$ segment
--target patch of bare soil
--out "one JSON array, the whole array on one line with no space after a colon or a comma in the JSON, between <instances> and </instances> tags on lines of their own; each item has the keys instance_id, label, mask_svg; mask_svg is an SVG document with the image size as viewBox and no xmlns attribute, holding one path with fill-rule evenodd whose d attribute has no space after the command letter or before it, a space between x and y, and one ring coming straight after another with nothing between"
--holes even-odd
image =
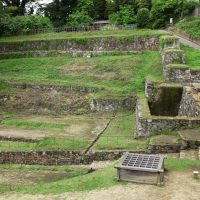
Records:
<instances>
[{"instance_id":1,"label":"patch of bare soil","mask_svg":"<svg viewBox=\"0 0 200 200\"><path fill-rule=\"evenodd\" d=\"M89 140L94 138L104 129L108 122L110 117L107 113L104 118L104 115L99 115L94 114L94 115L71 116L69 116L60 118L41 116L21 116L13 117L12 119L20 121L29 122L38 122L59 123L66 124L66 126L63 130L59 131L56 131L48 129L40 130L42 129L29 129L21 127L5 127L7 126L0 127L0 136L19 138L36 139L41 139L45 137L73 137L78 138L89 139Z\"/></svg>"},{"instance_id":2,"label":"patch of bare soil","mask_svg":"<svg viewBox=\"0 0 200 200\"><path fill-rule=\"evenodd\" d=\"M82 113L86 113L90 111L90 98L89 94L85 94L80 92L71 91L67 91L47 90L27 88L28 89L16 89L15 92L5 104L3 108L4 111L12 112L15 111L23 113L34 114L63 114Z\"/></svg>"},{"instance_id":3,"label":"patch of bare soil","mask_svg":"<svg viewBox=\"0 0 200 200\"><path fill-rule=\"evenodd\" d=\"M147 185L130 183L126 185L116 186L106 189L97 190L86 192L67 193L56 195L31 195L23 194L25 195L15 194L5 194L0 197L1 200L5 199L10 200L16 199L25 200L67 200L122 200L126 199L135 200L199 200L200 195L199 191L200 185L200 181L192 178L192 171L184 171L180 172L171 172L166 175L166 182L165 186L161 187L151 185Z\"/></svg>"},{"instance_id":4,"label":"patch of bare soil","mask_svg":"<svg viewBox=\"0 0 200 200\"><path fill-rule=\"evenodd\" d=\"M0 172L0 188L1 186L14 185L29 185L38 183L43 182L51 182L63 179L69 176L69 173L62 171L58 171L40 170L26 170L24 171L19 169L18 171L17 169L13 170L1 169Z\"/></svg>"}]
</instances>

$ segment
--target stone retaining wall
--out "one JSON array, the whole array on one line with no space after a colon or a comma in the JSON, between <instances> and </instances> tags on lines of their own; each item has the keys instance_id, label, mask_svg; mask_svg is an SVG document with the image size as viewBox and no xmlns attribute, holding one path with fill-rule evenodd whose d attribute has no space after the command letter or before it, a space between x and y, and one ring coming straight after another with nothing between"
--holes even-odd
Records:
<instances>
[{"instance_id":1,"label":"stone retaining wall","mask_svg":"<svg viewBox=\"0 0 200 200\"><path fill-rule=\"evenodd\" d=\"M89 164L93 162L93 161L97 161L114 160L118 159L126 152L124 151L102 151L90 152L86 154L80 151L38 151L34 152L0 152L0 164L6 163L19 164L30 164L51 165L70 165ZM138 151L134 153L144 153L144 151Z\"/></svg>"},{"instance_id":2,"label":"stone retaining wall","mask_svg":"<svg viewBox=\"0 0 200 200\"><path fill-rule=\"evenodd\" d=\"M136 110L136 126L135 137L145 137L150 135L151 133L156 132L167 131L171 131L176 130L182 127L194 127L200 124L200 118L190 118L178 116L178 117L157 116L152 116L150 113L149 107L146 99L144 100L143 101L141 105L140 100L137 101Z\"/></svg>"},{"instance_id":3,"label":"stone retaining wall","mask_svg":"<svg viewBox=\"0 0 200 200\"><path fill-rule=\"evenodd\" d=\"M164 50L161 54L162 62L164 66L170 64L184 64L185 62L185 55L183 50L177 49L168 49Z\"/></svg>"},{"instance_id":4,"label":"stone retaining wall","mask_svg":"<svg viewBox=\"0 0 200 200\"><path fill-rule=\"evenodd\" d=\"M179 116L197 117L200 116L200 101L199 96L200 98L200 92L198 88L196 89L193 87L189 86L185 86L183 90L183 93L181 102L179 112Z\"/></svg>"},{"instance_id":5,"label":"stone retaining wall","mask_svg":"<svg viewBox=\"0 0 200 200\"><path fill-rule=\"evenodd\" d=\"M16 52L0 53L0 60L3 59L9 59L20 58L39 57L54 57L63 56L82 57L90 57L106 55L130 55L142 53L141 51L64 51L54 50L56 51L50 50L52 51L30 51Z\"/></svg>"},{"instance_id":6,"label":"stone retaining wall","mask_svg":"<svg viewBox=\"0 0 200 200\"><path fill-rule=\"evenodd\" d=\"M157 145L149 144L147 152L151 154L167 153L179 153L181 149L181 145L180 144L166 145Z\"/></svg>"},{"instance_id":7,"label":"stone retaining wall","mask_svg":"<svg viewBox=\"0 0 200 200\"><path fill-rule=\"evenodd\" d=\"M200 70L190 69L189 67L185 66L180 66L175 64L173 65L168 65L163 67L163 69L164 77L166 81L175 82L184 83L182 82L191 83L200 83Z\"/></svg>"},{"instance_id":8,"label":"stone retaining wall","mask_svg":"<svg viewBox=\"0 0 200 200\"><path fill-rule=\"evenodd\" d=\"M129 110L133 111L135 110L136 100L136 96L131 96L133 97L127 97L116 99L93 99L91 103L90 102L90 107L92 111L99 112L111 112L116 111Z\"/></svg>"},{"instance_id":9,"label":"stone retaining wall","mask_svg":"<svg viewBox=\"0 0 200 200\"><path fill-rule=\"evenodd\" d=\"M48 50L71 51L114 51L112 50L119 51L131 51L154 50L159 50L159 35L153 35L149 36L126 36L110 37L112 36L106 37L77 38L65 39L50 40L34 41L12 42L0 42L0 53L10 52L27 51L39 51L43 50L50 51Z\"/></svg>"},{"instance_id":10,"label":"stone retaining wall","mask_svg":"<svg viewBox=\"0 0 200 200\"><path fill-rule=\"evenodd\" d=\"M25 89L29 88L34 89L39 89L47 91L51 90L55 90L59 92L67 92L74 91L86 93L90 93L97 92L101 90L104 90L104 88L89 87L79 86L56 85L50 84L41 84L43 83L35 84L26 83L6 82L12 87L18 89Z\"/></svg>"}]
</instances>

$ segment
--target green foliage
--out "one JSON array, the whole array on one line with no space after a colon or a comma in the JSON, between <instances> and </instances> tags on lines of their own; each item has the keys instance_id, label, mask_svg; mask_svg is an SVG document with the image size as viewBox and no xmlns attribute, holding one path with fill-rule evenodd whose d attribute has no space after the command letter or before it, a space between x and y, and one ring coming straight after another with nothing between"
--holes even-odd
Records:
<instances>
[{"instance_id":1,"label":"green foliage","mask_svg":"<svg viewBox=\"0 0 200 200\"><path fill-rule=\"evenodd\" d=\"M94 19L100 20L101 19L105 19L106 11L106 5L107 1L105 0L100 0L102 1L97 0L93 0L94 6Z\"/></svg>"},{"instance_id":2,"label":"green foliage","mask_svg":"<svg viewBox=\"0 0 200 200\"><path fill-rule=\"evenodd\" d=\"M146 8L142 8L138 10L137 17L137 21L138 27L144 28L148 26L149 21L150 17L150 13L148 9Z\"/></svg>"},{"instance_id":3,"label":"green foliage","mask_svg":"<svg viewBox=\"0 0 200 200\"><path fill-rule=\"evenodd\" d=\"M77 0L77 5L74 10L74 12L78 11L83 12L91 17L93 17L94 13L94 5L93 0Z\"/></svg>"},{"instance_id":4,"label":"green foliage","mask_svg":"<svg viewBox=\"0 0 200 200\"><path fill-rule=\"evenodd\" d=\"M76 6L77 5L77 1L75 0L52 0L54 1L46 5L46 7L44 9L44 13L46 17L50 18L50 19L54 25L54 26L59 27L65 25L67 21L67 18L72 12Z\"/></svg>"},{"instance_id":5,"label":"green foliage","mask_svg":"<svg viewBox=\"0 0 200 200\"><path fill-rule=\"evenodd\" d=\"M195 39L200 40L200 17L189 17L185 18L177 23L175 26L180 29L184 31L189 34L189 36L191 39Z\"/></svg>"},{"instance_id":6,"label":"green foliage","mask_svg":"<svg viewBox=\"0 0 200 200\"><path fill-rule=\"evenodd\" d=\"M152 0L136 0L137 5L139 9L144 8L151 9L152 5Z\"/></svg>"},{"instance_id":7,"label":"green foliage","mask_svg":"<svg viewBox=\"0 0 200 200\"><path fill-rule=\"evenodd\" d=\"M153 5L151 11L151 19L153 22L153 28L158 28L165 27L169 22L170 18L173 18L175 21L181 17L188 14L190 12L194 9L194 7L196 4L192 1L182 0L184 1L176 0L165 0L167 1L159 0L154 0Z\"/></svg>"},{"instance_id":8,"label":"green foliage","mask_svg":"<svg viewBox=\"0 0 200 200\"><path fill-rule=\"evenodd\" d=\"M116 13L112 13L114 14L109 15L109 19L111 24L119 25L123 25L132 24L136 23L136 16L134 14L132 7L129 5L124 5L126 6L121 6L119 11Z\"/></svg>"},{"instance_id":9,"label":"green foliage","mask_svg":"<svg viewBox=\"0 0 200 200\"><path fill-rule=\"evenodd\" d=\"M73 12L73 13L69 15L67 26L70 27L80 27L89 26L92 22L92 18L84 11L77 11Z\"/></svg>"},{"instance_id":10,"label":"green foliage","mask_svg":"<svg viewBox=\"0 0 200 200\"><path fill-rule=\"evenodd\" d=\"M27 33L32 29L53 28L52 27L52 25L50 21L47 17L39 16L24 16L10 17L9 15L5 15L1 18L0 25L0 35L10 35L22 33Z\"/></svg>"}]
</instances>

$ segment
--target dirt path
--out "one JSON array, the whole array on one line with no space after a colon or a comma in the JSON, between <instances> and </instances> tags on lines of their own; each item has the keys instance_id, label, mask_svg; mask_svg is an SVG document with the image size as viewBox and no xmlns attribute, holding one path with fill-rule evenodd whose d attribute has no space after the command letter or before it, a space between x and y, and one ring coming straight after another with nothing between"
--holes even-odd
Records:
<instances>
[{"instance_id":1,"label":"dirt path","mask_svg":"<svg viewBox=\"0 0 200 200\"><path fill-rule=\"evenodd\" d=\"M6 200L4 199L11 200L15 199L24 200L103 200L122 200L126 199L135 200L199 200L200 196L200 181L193 179L191 175L193 173L190 171L186 172L171 172L166 175L166 183L164 187L159 187L151 185L146 185L134 184L130 183L124 186L116 186L106 189L96 190L88 192L67 193L56 195L29 195L9 194L0 196L0 200Z\"/></svg>"}]
</instances>

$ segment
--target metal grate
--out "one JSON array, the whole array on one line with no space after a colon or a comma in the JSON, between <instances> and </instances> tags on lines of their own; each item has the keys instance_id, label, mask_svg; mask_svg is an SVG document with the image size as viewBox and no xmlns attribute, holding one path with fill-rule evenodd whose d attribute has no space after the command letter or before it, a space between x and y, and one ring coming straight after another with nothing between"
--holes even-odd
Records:
<instances>
[{"instance_id":1,"label":"metal grate","mask_svg":"<svg viewBox=\"0 0 200 200\"><path fill-rule=\"evenodd\" d=\"M157 170L155 171L159 171L161 170L164 158L163 156L155 155L137 154L131 153L127 153L129 154L126 154L121 165L122 168L136 169L140 170L145 169L145 171L147 170L152 171Z\"/></svg>"}]
</instances>

